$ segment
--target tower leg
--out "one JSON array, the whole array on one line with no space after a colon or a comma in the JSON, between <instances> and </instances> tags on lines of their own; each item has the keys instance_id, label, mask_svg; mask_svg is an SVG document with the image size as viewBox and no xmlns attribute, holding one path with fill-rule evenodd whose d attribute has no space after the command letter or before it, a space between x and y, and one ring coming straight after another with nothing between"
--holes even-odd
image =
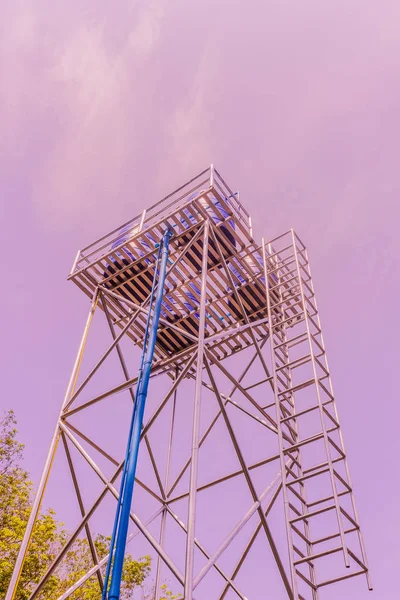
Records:
<instances>
[{"instance_id":1,"label":"tower leg","mask_svg":"<svg viewBox=\"0 0 400 600\"><path fill-rule=\"evenodd\" d=\"M204 251L202 263L202 278L200 304L200 312L199 335L197 358L196 387L195 393L194 408L192 442L189 503L188 514L188 524L186 552L185 578L184 595L185 600L193 600L194 549L196 508L197 481L199 442L200 418L200 411L202 384L202 375L204 351L205 316L206 294L207 270L208 250L209 228L209 221L206 220L204 230Z\"/></svg>"},{"instance_id":2,"label":"tower leg","mask_svg":"<svg viewBox=\"0 0 400 600\"><path fill-rule=\"evenodd\" d=\"M73 368L68 386L54 432L42 474L24 535L5 599L6 600L14 600L20 578L25 557L28 550L32 534L38 515L57 448L60 436L60 429L59 424L64 408L74 391L79 373L83 355L90 327L98 302L98 290L93 297L91 305L77 355Z\"/></svg>"},{"instance_id":3,"label":"tower leg","mask_svg":"<svg viewBox=\"0 0 400 600\"><path fill-rule=\"evenodd\" d=\"M177 390L175 390L173 395L172 404L172 408L169 432L168 446L164 484L164 488L167 492L169 485L172 447L173 441L176 409L177 397ZM161 590L161 572L162 564L161 557L158 555L157 561L157 565L155 589L155 600L160 600ZM164 544L167 513L167 510L164 506L162 514L160 532L160 544L163 548ZM175 375L175 380L177 379L179 370L176 368Z\"/></svg>"}]
</instances>

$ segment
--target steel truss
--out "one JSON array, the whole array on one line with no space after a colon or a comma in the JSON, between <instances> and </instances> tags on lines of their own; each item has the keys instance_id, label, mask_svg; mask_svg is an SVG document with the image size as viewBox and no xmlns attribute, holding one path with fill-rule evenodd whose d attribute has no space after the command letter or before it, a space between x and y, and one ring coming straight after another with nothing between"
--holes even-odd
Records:
<instances>
[{"instance_id":1,"label":"steel truss","mask_svg":"<svg viewBox=\"0 0 400 600\"><path fill-rule=\"evenodd\" d=\"M159 232L179 221L176 215L189 203L199 216L189 238L175 245L166 286L178 305L189 281L197 281L200 292L192 311L182 306L182 319L162 318L149 392L154 401L147 407L141 442L141 455L146 454L153 477L150 484L140 469L135 484L155 509L152 514L141 514L142 505L132 502L129 552L134 552L137 539L145 539L155 560L155 600L159 600L162 579L168 576L173 590L181 590L186 600L235 598L257 600L265 597L319 600L331 584L363 574L372 590L364 545L360 529L305 246L293 230L259 247L252 238L250 219L246 226L234 212L236 252L229 253L221 235L220 223L231 226L226 218L215 224L197 198L188 201L180 191L184 202L170 213L151 215L149 226ZM88 419L86 429L73 419L117 401L116 394L125 392L133 403L137 377L132 377L128 347L139 346L148 311L148 296L142 275L132 271L130 263L122 267L123 277L110 270L112 250L78 255L71 277L91 299L91 307L6 599L13 599L33 528L45 491L56 453L64 452L81 519L29 599L37 599L52 574L58 570L78 537L87 537L93 566L57 600L66 600L89 579L97 579L100 593L107 556L98 559L94 542L93 520L109 496L118 499L118 479L122 471L121 452L115 456L104 439L97 441L95 420ZM92 368L83 377L81 368L95 314L100 314L109 331L110 343ZM112 354L117 357L124 381L93 395L86 393ZM213 170L201 174L199 184L191 182L190 192L208 185L202 193L209 200L211 192L224 201L222 178ZM101 491L85 504L85 480L79 477L77 461L85 463L101 482ZM168 431L162 458L156 448L158 425ZM271 595L271 569L275 565L281 581ZM262 577L256 590L252 587L252 562ZM141 290L141 298L131 294L134 279ZM190 429L192 439L184 446L181 436ZM145 231L146 219L143 212L138 237ZM284 516L279 513L279 500L283 499ZM149 280L152 276L151 262L146 265ZM204 495L209 494L212 502L204 505ZM190 318L196 311L197 329ZM265 544L260 556L259 541ZM113 472L102 466L105 460ZM286 540L282 534L286 522Z\"/></svg>"}]
</instances>

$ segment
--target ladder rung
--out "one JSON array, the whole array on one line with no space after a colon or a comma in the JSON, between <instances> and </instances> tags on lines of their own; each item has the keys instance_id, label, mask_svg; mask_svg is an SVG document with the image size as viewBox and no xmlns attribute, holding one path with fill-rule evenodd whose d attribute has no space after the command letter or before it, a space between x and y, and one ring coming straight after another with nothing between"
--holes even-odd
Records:
<instances>
[{"instance_id":1,"label":"ladder rung","mask_svg":"<svg viewBox=\"0 0 400 600\"><path fill-rule=\"evenodd\" d=\"M290 290L286 290L286 294L284 298L278 302L275 302L273 305L271 301L271 309L274 310L279 307L289 302L294 297L300 297L300 292L294 292L294 293L289 289ZM285 306L285 310L292 308L294 307L292 306L296 306L301 303L301 298L296 302L288 306Z\"/></svg>"},{"instance_id":2,"label":"ladder rung","mask_svg":"<svg viewBox=\"0 0 400 600\"><path fill-rule=\"evenodd\" d=\"M266 410L268 409L276 406L276 402L274 400L274 402L269 404L262 407L262 410ZM249 388L243 388L247 390Z\"/></svg>"},{"instance_id":3,"label":"ladder rung","mask_svg":"<svg viewBox=\"0 0 400 600\"><path fill-rule=\"evenodd\" d=\"M296 574L306 583L313 589L316 591L317 589L316 585L315 585L302 573L298 570L296 568ZM299 594L299 599L303 599L304 600L303 598L304 597Z\"/></svg>"},{"instance_id":4,"label":"ladder rung","mask_svg":"<svg viewBox=\"0 0 400 600\"><path fill-rule=\"evenodd\" d=\"M361 568L366 569L367 569L366 564L365 566L358 557L348 548L348 553L349 555Z\"/></svg>"},{"instance_id":5,"label":"ladder rung","mask_svg":"<svg viewBox=\"0 0 400 600\"><path fill-rule=\"evenodd\" d=\"M318 539L314 541L310 542L310 544L315 545L326 542L341 536L340 532ZM358 530L359 529L354 527L344 531L345 536L346 535L352 533Z\"/></svg>"},{"instance_id":6,"label":"ladder rung","mask_svg":"<svg viewBox=\"0 0 400 600\"><path fill-rule=\"evenodd\" d=\"M269 377L256 383L252 384L247 387L243 388L247 391L262 384L270 381L273 380L273 377ZM275 403L272 404L275 405Z\"/></svg>"},{"instance_id":7,"label":"ladder rung","mask_svg":"<svg viewBox=\"0 0 400 600\"><path fill-rule=\"evenodd\" d=\"M292 338L288 339L285 341L275 346L274 345L274 349L277 349L283 346L287 346L292 342L296 341L297 342L300 338L304 337L306 341L307 339L307 332L302 332L302 333L297 335Z\"/></svg>"},{"instance_id":8,"label":"ladder rung","mask_svg":"<svg viewBox=\"0 0 400 600\"><path fill-rule=\"evenodd\" d=\"M283 374L283 378L280 373L279 375L277 372L276 376L277 382L277 388L282 387L284 388L285 387L290 383L290 377L284 373Z\"/></svg>"},{"instance_id":9,"label":"ladder rung","mask_svg":"<svg viewBox=\"0 0 400 600\"><path fill-rule=\"evenodd\" d=\"M269 291L271 292L276 289L280 287L284 287L286 292L289 289L294 289L295 286L292 286L292 288L288 287L288 286L290 282L295 280L298 282L298 276L297 274L273 286L269 287ZM294 269L287 274L285 275L291 275L297 271L298 270ZM298 283L297 282L297 285L298 287Z\"/></svg>"},{"instance_id":10,"label":"ladder rung","mask_svg":"<svg viewBox=\"0 0 400 600\"><path fill-rule=\"evenodd\" d=\"M280 261L279 266L272 269L268 271L267 275L271 275L277 271L287 268L289 264L291 264L295 262L294 255L292 255ZM288 262L287 262L290 257L292 259ZM289 273L291 272L290 270Z\"/></svg>"},{"instance_id":11,"label":"ladder rung","mask_svg":"<svg viewBox=\"0 0 400 600\"><path fill-rule=\"evenodd\" d=\"M301 441L293 445L283 449L284 454L292 452L300 447L312 442L317 441L323 438L325 434L321 433Z\"/></svg>"},{"instance_id":12,"label":"ladder rung","mask_svg":"<svg viewBox=\"0 0 400 600\"><path fill-rule=\"evenodd\" d=\"M286 482L286 485L292 485L303 482L303 481L328 472L329 472L329 467L327 467L319 471L316 471L313 473L308 474Z\"/></svg>"},{"instance_id":13,"label":"ladder rung","mask_svg":"<svg viewBox=\"0 0 400 600\"><path fill-rule=\"evenodd\" d=\"M334 500L334 496L333 495L324 498L320 500L314 501L310 503L307 504L308 508L315 506L324 502ZM341 497L350 493L352 492L350 490L346 490L338 493L337 492L337 497Z\"/></svg>"},{"instance_id":14,"label":"ladder rung","mask_svg":"<svg viewBox=\"0 0 400 600\"><path fill-rule=\"evenodd\" d=\"M297 431L293 428L293 426L287 423L284 424L290 434L292 435L292 439L285 437L290 441L292 441L293 438L295 439L297 435ZM285 407L281 406L281 410L284 409L287 415L289 412L289 410ZM285 435L287 436L287 434Z\"/></svg>"},{"instance_id":15,"label":"ladder rung","mask_svg":"<svg viewBox=\"0 0 400 600\"><path fill-rule=\"evenodd\" d=\"M290 475L294 478L296 478L296 473L287 465L286 464L285 469L286 473Z\"/></svg>"},{"instance_id":16,"label":"ladder rung","mask_svg":"<svg viewBox=\"0 0 400 600\"><path fill-rule=\"evenodd\" d=\"M318 464L303 470L303 474L305 475L312 472L326 467L329 466L329 462L327 461Z\"/></svg>"},{"instance_id":17,"label":"ladder rung","mask_svg":"<svg viewBox=\"0 0 400 600\"><path fill-rule=\"evenodd\" d=\"M359 527L358 523L346 512L344 508L340 507L340 510L343 515L347 518L352 525L358 529Z\"/></svg>"},{"instance_id":18,"label":"ladder rung","mask_svg":"<svg viewBox=\"0 0 400 600\"><path fill-rule=\"evenodd\" d=\"M302 383L287 389L284 391L278 392L278 395L281 395L289 393L294 393L315 383L316 380L313 378L310 379Z\"/></svg>"},{"instance_id":19,"label":"ladder rung","mask_svg":"<svg viewBox=\"0 0 400 600\"><path fill-rule=\"evenodd\" d=\"M323 371L326 373L326 376L329 376L330 374L326 367L322 363L318 358L318 356L314 354L314 358L315 360Z\"/></svg>"},{"instance_id":20,"label":"ladder rung","mask_svg":"<svg viewBox=\"0 0 400 600\"><path fill-rule=\"evenodd\" d=\"M276 262L274 263L282 262L282 261L281 255L288 250L292 250L294 247L293 243L290 243L290 244L280 249L270 253L271 254L267 254L267 260L271 262L274 262L272 259L274 259L277 255L278 257L278 261L274 261ZM293 253L288 256L294 256L294 251ZM286 260L289 257L285 257L287 258L282 260Z\"/></svg>"},{"instance_id":21,"label":"ladder rung","mask_svg":"<svg viewBox=\"0 0 400 600\"><path fill-rule=\"evenodd\" d=\"M352 492L352 488L350 487L349 483L344 480L338 472L334 469L333 468L333 472L337 479L344 485L348 492Z\"/></svg>"},{"instance_id":22,"label":"ladder rung","mask_svg":"<svg viewBox=\"0 0 400 600\"><path fill-rule=\"evenodd\" d=\"M276 360L280 360L282 364L283 365L285 365L287 362L287 358L288 360L289 352L288 353L287 349L277 348L275 352L275 356Z\"/></svg>"},{"instance_id":23,"label":"ladder rung","mask_svg":"<svg viewBox=\"0 0 400 600\"><path fill-rule=\"evenodd\" d=\"M318 346L321 351L322 354L320 355L325 355L326 353L325 349L324 348L321 344L316 338L315 334L314 334L310 332L310 335L315 344Z\"/></svg>"},{"instance_id":24,"label":"ladder rung","mask_svg":"<svg viewBox=\"0 0 400 600\"><path fill-rule=\"evenodd\" d=\"M306 281L302 279L303 283L308 290L309 290L310 296L312 298L316 297L314 291L310 287L307 282L311 280L309 279Z\"/></svg>"},{"instance_id":25,"label":"ladder rung","mask_svg":"<svg viewBox=\"0 0 400 600\"><path fill-rule=\"evenodd\" d=\"M313 411L319 408L318 404L299 412L291 415L280 420L281 423L287 420L294 419L298 417ZM322 405L324 407L329 404L330 404L334 401L330 399L329 400L324 402ZM340 452L338 448L331 439L331 438L328 437L334 447ZM343 455L343 458L345 458L345 455Z\"/></svg>"},{"instance_id":26,"label":"ladder rung","mask_svg":"<svg viewBox=\"0 0 400 600\"><path fill-rule=\"evenodd\" d=\"M322 389L323 389L327 396L333 400L334 400L334 397L328 389L321 383L321 379L318 379L319 384Z\"/></svg>"},{"instance_id":27,"label":"ladder rung","mask_svg":"<svg viewBox=\"0 0 400 600\"><path fill-rule=\"evenodd\" d=\"M302 558L304 558L306 556L294 543L293 545L293 550Z\"/></svg>"},{"instance_id":28,"label":"ladder rung","mask_svg":"<svg viewBox=\"0 0 400 600\"><path fill-rule=\"evenodd\" d=\"M284 398L280 400L279 399L279 404L282 410L282 407L287 409L288 410L284 405L284 403L286 403L288 404L290 408L294 410L295 406L292 400L292 398L288 397L290 398ZM292 414L291 412L290 414Z\"/></svg>"},{"instance_id":29,"label":"ladder rung","mask_svg":"<svg viewBox=\"0 0 400 600\"><path fill-rule=\"evenodd\" d=\"M304 499L295 489L289 488L290 492L295 496L297 497L300 502L304 503Z\"/></svg>"},{"instance_id":30,"label":"ladder rung","mask_svg":"<svg viewBox=\"0 0 400 600\"><path fill-rule=\"evenodd\" d=\"M299 516L303 515L302 514L293 504L289 502L289 506L293 512L294 512Z\"/></svg>"},{"instance_id":31,"label":"ladder rung","mask_svg":"<svg viewBox=\"0 0 400 600\"><path fill-rule=\"evenodd\" d=\"M333 403L334 401L334 399L329 398L329 399L323 402L322 401L322 405L323 407L328 406L328 405Z\"/></svg>"},{"instance_id":32,"label":"ladder rung","mask_svg":"<svg viewBox=\"0 0 400 600\"><path fill-rule=\"evenodd\" d=\"M344 460L345 456L345 455L342 449L332 440L330 436L328 436L328 440L330 443L335 449L342 457Z\"/></svg>"},{"instance_id":33,"label":"ladder rung","mask_svg":"<svg viewBox=\"0 0 400 600\"><path fill-rule=\"evenodd\" d=\"M317 589L340 581L351 578L356 576L365 574L367 571L367 569L363 569L358 571L357 571L343 576L328 580L317 585Z\"/></svg>"},{"instance_id":34,"label":"ladder rung","mask_svg":"<svg viewBox=\"0 0 400 600\"><path fill-rule=\"evenodd\" d=\"M302 416L319 408L319 405L314 405L314 406L299 412L291 415L280 420L281 423L291 419L295 419L298 417Z\"/></svg>"},{"instance_id":35,"label":"ladder rung","mask_svg":"<svg viewBox=\"0 0 400 600\"><path fill-rule=\"evenodd\" d=\"M300 517L294 517L296 518L290 520L289 522L290 524L301 521L302 520L306 520L312 517L316 516L325 512L327 512L336 508L335 505L330 505L332 506L322 508L312 512L306 513Z\"/></svg>"},{"instance_id":36,"label":"ladder rung","mask_svg":"<svg viewBox=\"0 0 400 600\"><path fill-rule=\"evenodd\" d=\"M341 456L331 460L330 463L327 461L324 462L309 468L303 470L303 474L307 474L320 468L324 467L329 466L329 463L334 464L343 460L345 459Z\"/></svg>"},{"instance_id":37,"label":"ladder rung","mask_svg":"<svg viewBox=\"0 0 400 600\"><path fill-rule=\"evenodd\" d=\"M300 564L314 560L331 554L336 553L343 550L343 546L340 546L335 548L323 551L319 553L307 556L298 560L294 561L294 565L296 566Z\"/></svg>"},{"instance_id":38,"label":"ladder rung","mask_svg":"<svg viewBox=\"0 0 400 600\"><path fill-rule=\"evenodd\" d=\"M313 543L294 525L292 525L292 530L307 544L311 545Z\"/></svg>"},{"instance_id":39,"label":"ladder rung","mask_svg":"<svg viewBox=\"0 0 400 600\"><path fill-rule=\"evenodd\" d=\"M308 305L309 309L307 309L308 314L310 314L309 311L310 308L313 312L312 316L314 316L318 314L318 312L314 303L313 304L313 300L315 303L315 296L316 295L312 294L309 296L305 294L304 295L304 299L306 304Z\"/></svg>"},{"instance_id":40,"label":"ladder rung","mask_svg":"<svg viewBox=\"0 0 400 600\"><path fill-rule=\"evenodd\" d=\"M316 323L312 317L312 316L307 313L308 317L309 321L310 320L317 331L318 334L320 334L322 333L321 329L317 323Z\"/></svg>"},{"instance_id":41,"label":"ladder rung","mask_svg":"<svg viewBox=\"0 0 400 600\"><path fill-rule=\"evenodd\" d=\"M275 323L271 324L271 329L273 330L275 329L279 330L283 328L281 327L288 322L291 322L295 320L297 324L305 320L304 313L304 311L300 311L282 320L280 320Z\"/></svg>"},{"instance_id":42,"label":"ladder rung","mask_svg":"<svg viewBox=\"0 0 400 600\"><path fill-rule=\"evenodd\" d=\"M340 426L338 423L337 425L328 429L327 428L327 432L328 434L338 430L339 428L340 430Z\"/></svg>"},{"instance_id":43,"label":"ladder rung","mask_svg":"<svg viewBox=\"0 0 400 600\"><path fill-rule=\"evenodd\" d=\"M296 368L305 364L309 361L311 360L311 354L308 354L296 359L289 363L287 363L277 368L276 367L276 371L280 371L287 368Z\"/></svg>"}]
</instances>

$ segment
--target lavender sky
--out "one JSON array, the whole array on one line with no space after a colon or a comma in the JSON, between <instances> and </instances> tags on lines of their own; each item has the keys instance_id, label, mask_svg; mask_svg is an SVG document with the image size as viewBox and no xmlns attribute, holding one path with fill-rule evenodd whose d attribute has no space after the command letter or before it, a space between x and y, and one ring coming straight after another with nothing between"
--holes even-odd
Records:
<instances>
[{"instance_id":1,"label":"lavender sky","mask_svg":"<svg viewBox=\"0 0 400 600\"><path fill-rule=\"evenodd\" d=\"M271 238L293 226L308 247L330 364L376 591L372 597L382 600L398 599L397 575L400 558L400 536L398 458L400 450L398 427L400 411L394 387L398 363L399 238L398 234L400 62L400 3L396 0L201 0L159 0L110 2L105 0L2 0L0 26L0 174L3 263L1 351L2 381L1 408L16 410L21 438L26 444L26 466L37 483L74 358L88 303L66 277L77 251L155 201L213 162L233 188L241 190L241 201L252 214L257 237ZM359 600L369 596L365 587L360 585Z\"/></svg>"}]
</instances>

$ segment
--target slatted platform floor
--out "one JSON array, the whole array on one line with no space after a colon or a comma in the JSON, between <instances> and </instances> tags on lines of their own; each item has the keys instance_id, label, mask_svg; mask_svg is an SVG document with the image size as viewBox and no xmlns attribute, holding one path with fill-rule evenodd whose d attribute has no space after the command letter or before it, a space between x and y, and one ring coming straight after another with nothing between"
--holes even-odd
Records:
<instances>
[{"instance_id":1,"label":"slatted platform floor","mask_svg":"<svg viewBox=\"0 0 400 600\"><path fill-rule=\"evenodd\" d=\"M167 361L168 367L178 366L197 339L198 330L202 256L204 252L203 227L205 220L209 219L212 226L208 246L208 270L206 314L206 342L216 359L221 360L253 344L254 333L261 341L268 333L268 325L265 278L260 246L253 238L250 216L218 173L210 168L134 219L79 252L69 277L91 298L99 286L107 292L103 299L114 322L122 329L134 313L138 313L126 334L141 348L147 318L146 303L151 291L158 249L158 243L167 227L173 231L170 246L169 266L155 356L156 364ZM293 302L288 310L288 323L296 317L297 311ZM275 279L272 271L268 276L268 285L273 288ZM252 334L245 325L249 322L254 325ZM245 308L247 320L240 304Z\"/></svg>"}]
</instances>

